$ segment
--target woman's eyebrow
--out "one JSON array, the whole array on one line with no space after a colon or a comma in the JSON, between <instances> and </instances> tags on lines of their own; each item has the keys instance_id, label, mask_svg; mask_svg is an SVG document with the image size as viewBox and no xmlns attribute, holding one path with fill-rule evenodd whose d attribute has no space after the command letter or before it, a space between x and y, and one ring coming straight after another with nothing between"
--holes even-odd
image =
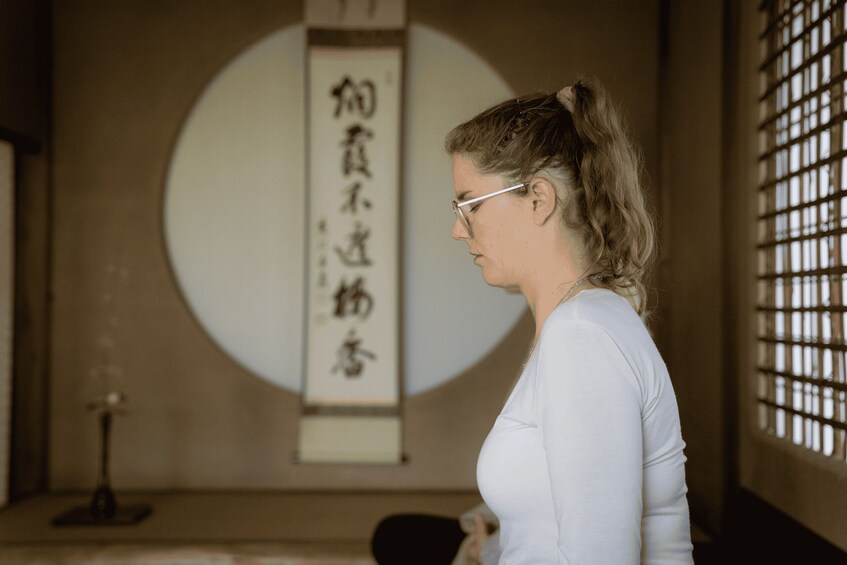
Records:
<instances>
[{"instance_id":1,"label":"woman's eyebrow","mask_svg":"<svg viewBox=\"0 0 847 565\"><path fill-rule=\"evenodd\" d=\"M463 201L469 195L471 191L465 191L458 195L457 200L459 201Z\"/></svg>"}]
</instances>

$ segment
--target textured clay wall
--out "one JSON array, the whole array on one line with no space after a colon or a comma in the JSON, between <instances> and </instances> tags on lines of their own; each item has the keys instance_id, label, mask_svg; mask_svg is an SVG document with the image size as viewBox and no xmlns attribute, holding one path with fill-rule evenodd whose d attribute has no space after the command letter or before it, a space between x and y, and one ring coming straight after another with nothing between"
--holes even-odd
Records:
<instances>
[{"instance_id":1,"label":"textured clay wall","mask_svg":"<svg viewBox=\"0 0 847 565\"><path fill-rule=\"evenodd\" d=\"M130 273L121 292L115 342L120 345L121 385L134 406L131 416L117 420L114 437L113 478L118 488L474 489L477 452L518 371L530 340L531 322L526 314L507 338L482 361L446 385L405 401L406 464L398 466L302 466L291 462L297 441L298 397L257 379L221 352L198 325L180 295L169 266L162 237L163 188L170 157L181 126L197 97L220 69L247 46L280 27L302 21L301 2L196 0L103 2L57 2L54 8L55 221L53 266L54 316L52 336L51 437L51 485L53 489L89 489L96 476L97 433L84 405L95 392L90 375L102 326L103 273L109 264L120 260ZM658 42L658 3L599 2L417 1L409 2L409 19L456 37L491 63L517 93L558 88L581 72L596 74L627 111L637 140L644 149L647 175L657 178Z\"/></svg>"}]
</instances>

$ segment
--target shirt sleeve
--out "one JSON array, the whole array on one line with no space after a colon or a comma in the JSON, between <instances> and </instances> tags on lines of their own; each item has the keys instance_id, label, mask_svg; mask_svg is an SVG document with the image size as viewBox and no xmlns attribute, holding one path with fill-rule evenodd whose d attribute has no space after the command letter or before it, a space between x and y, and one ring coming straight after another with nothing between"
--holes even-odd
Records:
<instances>
[{"instance_id":1,"label":"shirt sleeve","mask_svg":"<svg viewBox=\"0 0 847 565\"><path fill-rule=\"evenodd\" d=\"M535 403L539 430L542 437L558 529L558 563L563 564L638 564L640 557L642 501L642 444L640 387L632 369L613 339L603 328L590 322L575 320L551 320L540 339Z\"/></svg>"}]
</instances>

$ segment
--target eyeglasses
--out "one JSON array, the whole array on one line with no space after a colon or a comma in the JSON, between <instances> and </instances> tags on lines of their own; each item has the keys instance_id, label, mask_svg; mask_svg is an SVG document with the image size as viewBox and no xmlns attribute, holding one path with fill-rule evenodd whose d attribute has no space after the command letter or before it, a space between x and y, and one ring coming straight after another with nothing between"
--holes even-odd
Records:
<instances>
[{"instance_id":1,"label":"eyeglasses","mask_svg":"<svg viewBox=\"0 0 847 565\"><path fill-rule=\"evenodd\" d=\"M471 230L469 220L462 211L461 207L478 202L514 190L527 186L523 183L520 183L485 195L460 202L454 200L451 202L453 211L459 219L470 236Z\"/></svg>"}]
</instances>

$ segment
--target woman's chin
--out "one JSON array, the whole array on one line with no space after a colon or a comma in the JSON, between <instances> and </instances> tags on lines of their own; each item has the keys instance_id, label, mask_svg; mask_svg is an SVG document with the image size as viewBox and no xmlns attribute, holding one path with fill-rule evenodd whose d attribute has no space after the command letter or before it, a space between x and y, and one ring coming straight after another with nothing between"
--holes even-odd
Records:
<instances>
[{"instance_id":1,"label":"woman's chin","mask_svg":"<svg viewBox=\"0 0 847 565\"><path fill-rule=\"evenodd\" d=\"M500 275L499 277L497 272L490 268L482 267L482 275L485 282L489 285L495 287L506 288L513 285L506 283Z\"/></svg>"}]
</instances>

